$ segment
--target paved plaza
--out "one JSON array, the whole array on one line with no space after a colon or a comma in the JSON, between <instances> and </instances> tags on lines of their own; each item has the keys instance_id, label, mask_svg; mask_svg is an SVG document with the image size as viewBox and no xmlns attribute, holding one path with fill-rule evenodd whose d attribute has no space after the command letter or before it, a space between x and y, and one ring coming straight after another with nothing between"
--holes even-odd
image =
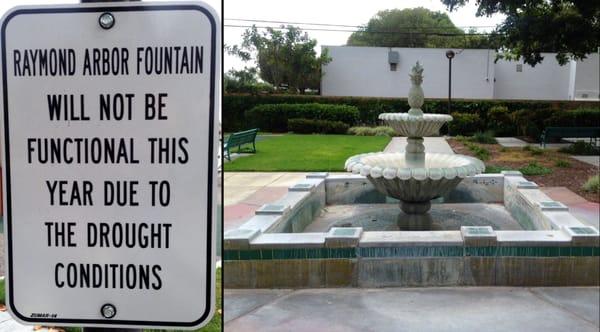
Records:
<instances>
[{"instance_id":1,"label":"paved plaza","mask_svg":"<svg viewBox=\"0 0 600 332\"><path fill-rule=\"evenodd\" d=\"M283 289L225 290L224 305L225 330L238 332L253 331L324 331L331 332L376 331L380 332L421 331L543 331L547 332L556 331L596 331L600 328L599 297L599 287L518 288L510 287L450 287L446 288L390 288L370 289L352 288L287 290Z\"/></svg>"}]
</instances>

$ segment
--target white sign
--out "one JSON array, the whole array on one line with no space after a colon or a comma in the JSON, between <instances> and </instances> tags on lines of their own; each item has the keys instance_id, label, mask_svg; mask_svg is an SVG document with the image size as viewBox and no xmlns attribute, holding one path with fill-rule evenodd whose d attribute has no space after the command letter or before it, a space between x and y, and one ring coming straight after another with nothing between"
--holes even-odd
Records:
<instances>
[{"instance_id":1,"label":"white sign","mask_svg":"<svg viewBox=\"0 0 600 332\"><path fill-rule=\"evenodd\" d=\"M213 9L205 3L113 3L58 6L16 7L4 16L1 28L2 41L4 214L6 240L7 298L9 310L19 321L30 324L123 327L162 327L191 328L206 324L213 315L215 294L214 258L215 242L218 85L220 70L220 23Z\"/></svg>"}]
</instances>

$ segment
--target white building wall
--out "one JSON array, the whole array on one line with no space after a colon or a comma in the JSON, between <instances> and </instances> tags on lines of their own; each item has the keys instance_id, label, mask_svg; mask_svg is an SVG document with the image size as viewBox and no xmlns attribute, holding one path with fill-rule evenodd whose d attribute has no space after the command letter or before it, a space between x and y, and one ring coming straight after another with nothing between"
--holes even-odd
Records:
<instances>
[{"instance_id":1,"label":"white building wall","mask_svg":"<svg viewBox=\"0 0 600 332\"><path fill-rule=\"evenodd\" d=\"M553 53L545 53L543 62L532 67L520 61L516 62L500 60L494 64L495 51L467 49L455 51L456 55L452 62L452 97L470 99L510 99L533 100L598 100L600 92L600 57L595 53L590 55L586 60L579 62L572 61L563 66L559 65ZM326 46L333 61L323 67L323 76L321 86L321 95L328 96L399 97L406 97L410 86L408 76L411 68L418 60L424 65L424 77L423 87L426 98L448 98L448 61L444 54L448 49L362 47ZM390 70L388 56L389 50L398 51L400 59L396 71ZM521 64L521 72L517 71L517 64Z\"/></svg>"},{"instance_id":2,"label":"white building wall","mask_svg":"<svg viewBox=\"0 0 600 332\"><path fill-rule=\"evenodd\" d=\"M570 68L570 62L561 67L557 61L554 54L548 53L543 53L544 60L534 67L523 63L522 61L511 61L499 60L495 65L495 80L494 99L522 99L545 100L569 100L569 94ZM517 72L517 65L521 65L523 72Z\"/></svg>"},{"instance_id":3,"label":"white building wall","mask_svg":"<svg viewBox=\"0 0 600 332\"><path fill-rule=\"evenodd\" d=\"M448 98L448 60L445 55L446 49L416 48L392 48L391 50L399 52L400 58L396 71L391 71L388 59L390 48L378 47L361 47L327 46L332 61L323 67L324 75L322 79L321 94L325 96L403 97L407 97L410 85L409 74L411 67L418 61L424 65L424 78L423 89L427 98ZM457 53L452 62L452 98L489 99L493 97L494 53L486 50L453 50Z\"/></svg>"},{"instance_id":4,"label":"white building wall","mask_svg":"<svg viewBox=\"0 0 600 332\"><path fill-rule=\"evenodd\" d=\"M579 100L600 100L600 57L598 53L594 54L590 54L587 58L580 62L577 62L576 69L574 89L574 99Z\"/></svg>"}]
</instances>

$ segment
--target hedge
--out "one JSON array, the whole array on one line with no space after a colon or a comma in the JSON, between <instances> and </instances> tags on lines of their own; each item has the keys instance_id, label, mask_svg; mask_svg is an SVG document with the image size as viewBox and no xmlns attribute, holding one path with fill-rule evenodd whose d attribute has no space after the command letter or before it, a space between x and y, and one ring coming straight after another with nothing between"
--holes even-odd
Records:
<instances>
[{"instance_id":1,"label":"hedge","mask_svg":"<svg viewBox=\"0 0 600 332\"><path fill-rule=\"evenodd\" d=\"M299 118L300 119L288 119L288 130L295 133L302 134L346 134L350 126L340 121L319 120Z\"/></svg>"},{"instance_id":2,"label":"hedge","mask_svg":"<svg viewBox=\"0 0 600 332\"><path fill-rule=\"evenodd\" d=\"M544 120L565 121L552 116L558 111L565 110L573 110L583 107L598 115L598 102L572 101L532 101L498 100L465 100L457 99L452 101L451 113L459 113L478 114L480 121L487 126L479 131L492 130L499 135L512 136L517 136L522 132L536 133L544 129ZM355 106L359 112L357 124L374 126L381 123L377 118L380 113L387 112L406 112L409 108L407 100L403 98L334 97L298 95L273 95L259 96L235 94L224 94L223 99L223 125L223 129L226 133L250 129L250 120L245 112L260 104L304 104L309 103L332 104L341 104ZM430 113L448 113L447 100L439 99L427 99L423 107L424 111ZM541 118L541 124L530 125L528 129L523 127L522 119L518 116L526 118ZM572 125L581 125L592 120L581 120L579 115L564 115L577 119L566 121ZM516 114L520 109L525 111ZM520 123L522 128L517 128ZM461 133L450 133L454 135ZM538 139L539 135L533 137Z\"/></svg>"},{"instance_id":3,"label":"hedge","mask_svg":"<svg viewBox=\"0 0 600 332\"><path fill-rule=\"evenodd\" d=\"M297 118L316 120L323 120L341 122L351 126L359 121L359 112L357 108L353 106L322 104L313 103L309 104L270 104L258 105L247 111L245 115L246 122L252 127L262 128L261 130L273 132L288 132L288 119L299 119Z\"/></svg>"}]
</instances>

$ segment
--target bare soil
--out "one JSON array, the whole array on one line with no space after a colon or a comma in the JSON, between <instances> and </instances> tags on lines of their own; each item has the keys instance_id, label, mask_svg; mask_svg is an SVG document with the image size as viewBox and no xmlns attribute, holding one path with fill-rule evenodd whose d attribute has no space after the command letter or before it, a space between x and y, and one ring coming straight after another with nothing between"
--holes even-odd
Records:
<instances>
[{"instance_id":1,"label":"bare soil","mask_svg":"<svg viewBox=\"0 0 600 332\"><path fill-rule=\"evenodd\" d=\"M596 167L572 158L568 154L562 153L552 149L544 149L542 154L537 155L521 148L515 148L503 147L498 144L485 144L473 143L479 146L486 149L490 152L490 159L485 161L486 166L500 166L516 170L529 164L534 162L542 166L550 168L552 172L548 174L535 176L529 175L524 175L527 179L535 182L541 187L565 187L592 202L600 202L600 194L584 191L581 187L590 177L599 173L599 169ZM461 142L455 139L447 139L455 153L476 156L473 152ZM560 160L566 161L569 165L568 167L559 167L555 164Z\"/></svg>"}]
</instances>

